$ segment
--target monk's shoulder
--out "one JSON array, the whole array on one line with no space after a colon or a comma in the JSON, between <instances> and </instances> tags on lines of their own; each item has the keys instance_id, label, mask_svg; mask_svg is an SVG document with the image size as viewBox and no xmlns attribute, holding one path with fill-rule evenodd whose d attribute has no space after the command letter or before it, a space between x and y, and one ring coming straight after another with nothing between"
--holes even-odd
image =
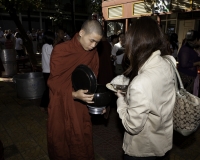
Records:
<instances>
[{"instance_id":1,"label":"monk's shoulder","mask_svg":"<svg viewBox=\"0 0 200 160\"><path fill-rule=\"evenodd\" d=\"M70 41L67 41L56 45L54 48L55 51L64 50L62 51L68 50L70 45Z\"/></svg>"},{"instance_id":2,"label":"monk's shoulder","mask_svg":"<svg viewBox=\"0 0 200 160\"><path fill-rule=\"evenodd\" d=\"M66 41L66 42L61 43L57 45L53 48L52 55L54 57L60 56L59 57L61 56L65 56L69 54L70 54L70 47L71 45L70 41Z\"/></svg>"}]
</instances>

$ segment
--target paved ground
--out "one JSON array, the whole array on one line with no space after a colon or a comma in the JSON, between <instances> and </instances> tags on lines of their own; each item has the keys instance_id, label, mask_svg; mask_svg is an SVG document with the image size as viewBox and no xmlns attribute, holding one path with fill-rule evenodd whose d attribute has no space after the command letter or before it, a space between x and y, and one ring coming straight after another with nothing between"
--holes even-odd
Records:
<instances>
[{"instance_id":1,"label":"paved ground","mask_svg":"<svg viewBox=\"0 0 200 160\"><path fill-rule=\"evenodd\" d=\"M46 139L46 124L47 114L41 112L38 105L40 100L25 100L17 98L14 84L11 82L5 82L6 79L0 78L1 82L0 83L0 138L4 145L5 149L5 160L48 160L47 152ZM110 118L107 121L102 118L102 116L92 116L93 128L93 135L95 152L96 160L122 160L123 158L122 144L123 134L123 128L120 120L116 112L116 108L115 106L111 108ZM167 160L200 160L200 129L193 135L186 137L181 136L177 133L174 134L174 145L172 150L162 159Z\"/></svg>"}]
</instances>

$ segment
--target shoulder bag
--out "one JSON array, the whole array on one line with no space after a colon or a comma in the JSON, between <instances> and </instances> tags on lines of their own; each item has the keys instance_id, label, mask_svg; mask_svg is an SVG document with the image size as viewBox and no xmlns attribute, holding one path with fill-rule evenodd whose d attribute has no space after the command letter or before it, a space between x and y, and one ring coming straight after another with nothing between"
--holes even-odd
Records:
<instances>
[{"instance_id":1,"label":"shoulder bag","mask_svg":"<svg viewBox=\"0 0 200 160\"><path fill-rule=\"evenodd\" d=\"M170 58L166 57L163 57L168 61L169 61L173 68L176 76L175 79L176 95L176 99L174 108L173 113L173 122L174 130L175 130L180 133L184 136L187 136L196 131L199 126L200 122L200 98L193 95L185 90L181 79L176 67Z\"/></svg>"}]
</instances>

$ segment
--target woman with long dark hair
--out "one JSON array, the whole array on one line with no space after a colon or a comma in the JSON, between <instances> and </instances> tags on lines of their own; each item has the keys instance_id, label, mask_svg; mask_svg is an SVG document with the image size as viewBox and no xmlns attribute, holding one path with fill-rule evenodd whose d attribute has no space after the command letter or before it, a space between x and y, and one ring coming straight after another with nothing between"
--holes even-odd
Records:
<instances>
[{"instance_id":1,"label":"woman with long dark hair","mask_svg":"<svg viewBox=\"0 0 200 160\"><path fill-rule=\"evenodd\" d=\"M172 148L173 124L172 114L175 101L175 93L174 74L173 69L168 61L163 57L165 56L169 57L175 65L176 60L172 57L164 35L161 30L156 21L155 21L149 17L142 17L132 24L126 35L125 52L125 58L129 60L129 66L125 72L124 75L130 78L130 80L127 92L125 96L119 91L117 93L118 98L117 101L117 111L122 121L125 131L123 146L125 154L125 160L153 160L164 155L168 151Z\"/></svg>"}]
</instances>

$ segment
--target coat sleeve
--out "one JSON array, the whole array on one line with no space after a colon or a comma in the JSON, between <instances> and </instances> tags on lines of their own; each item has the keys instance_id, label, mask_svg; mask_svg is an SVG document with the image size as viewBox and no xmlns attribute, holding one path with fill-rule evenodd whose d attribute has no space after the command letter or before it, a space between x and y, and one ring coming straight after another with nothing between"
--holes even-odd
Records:
<instances>
[{"instance_id":1,"label":"coat sleeve","mask_svg":"<svg viewBox=\"0 0 200 160\"><path fill-rule=\"evenodd\" d=\"M130 87L130 89L128 91L129 96L128 103L128 104L125 102L124 97L122 97L118 98L117 103L117 111L119 114L119 116L122 120L123 126L125 127L126 131L130 133L131 134L138 134L143 128L146 122L148 116L149 110L149 102L145 96L145 94L138 88L134 86L135 87Z\"/></svg>"}]
</instances>

